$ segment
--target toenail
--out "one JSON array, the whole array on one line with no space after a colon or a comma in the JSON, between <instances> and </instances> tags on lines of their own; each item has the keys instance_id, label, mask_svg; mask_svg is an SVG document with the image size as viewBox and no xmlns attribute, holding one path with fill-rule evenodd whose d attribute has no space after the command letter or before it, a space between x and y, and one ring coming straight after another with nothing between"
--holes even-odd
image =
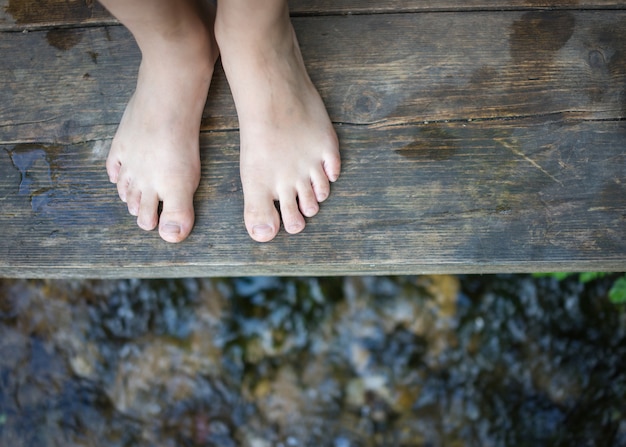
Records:
<instances>
[{"instance_id":1,"label":"toenail","mask_svg":"<svg viewBox=\"0 0 626 447\"><path fill-rule=\"evenodd\" d=\"M297 233L303 230L304 226L302 223L298 222L294 222L289 224L285 224L285 226L286 230L290 233Z\"/></svg>"},{"instance_id":2,"label":"toenail","mask_svg":"<svg viewBox=\"0 0 626 447\"><path fill-rule=\"evenodd\" d=\"M326 192L318 192L316 195L316 200L317 198L318 202L322 202L326 200L328 198L329 194Z\"/></svg>"},{"instance_id":3,"label":"toenail","mask_svg":"<svg viewBox=\"0 0 626 447\"><path fill-rule=\"evenodd\" d=\"M167 223L162 225L161 230L163 233L170 234L180 234L181 232L181 226L177 224L171 223Z\"/></svg>"},{"instance_id":4,"label":"toenail","mask_svg":"<svg viewBox=\"0 0 626 447\"><path fill-rule=\"evenodd\" d=\"M253 234L259 236L267 236L273 234L273 229L270 225L266 225L265 224L261 225L255 225L252 229Z\"/></svg>"}]
</instances>

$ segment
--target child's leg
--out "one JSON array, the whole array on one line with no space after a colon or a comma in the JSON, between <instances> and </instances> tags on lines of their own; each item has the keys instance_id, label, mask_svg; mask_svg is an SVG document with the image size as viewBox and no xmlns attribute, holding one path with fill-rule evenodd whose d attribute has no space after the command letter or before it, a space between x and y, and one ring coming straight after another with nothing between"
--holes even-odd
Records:
<instances>
[{"instance_id":1,"label":"child's leg","mask_svg":"<svg viewBox=\"0 0 626 447\"><path fill-rule=\"evenodd\" d=\"M116 183L120 197L127 204L130 214L137 216L138 225L145 230L153 230L158 224L161 237L168 242L179 242L187 237L194 223L193 197L200 178L199 141L199 126L218 51L212 33L214 12L202 11L198 0L102 0L103 4L132 32L142 52L136 90L128 104L114 139L107 161L107 171L112 182ZM163 203L161 215L158 215L159 200Z\"/></svg>"},{"instance_id":2,"label":"child's leg","mask_svg":"<svg viewBox=\"0 0 626 447\"><path fill-rule=\"evenodd\" d=\"M247 229L253 239L263 242L271 240L278 231L281 222L273 201L279 201L282 218L286 231L290 233L300 232L305 226L304 217L314 216L319 210L318 203L326 199L330 191L329 181L335 181L340 173L340 161L337 138L320 96L308 77L291 23L286 0L219 0L215 29L223 64L234 98L240 122L241 136L241 175L245 204L244 217Z\"/></svg>"}]
</instances>

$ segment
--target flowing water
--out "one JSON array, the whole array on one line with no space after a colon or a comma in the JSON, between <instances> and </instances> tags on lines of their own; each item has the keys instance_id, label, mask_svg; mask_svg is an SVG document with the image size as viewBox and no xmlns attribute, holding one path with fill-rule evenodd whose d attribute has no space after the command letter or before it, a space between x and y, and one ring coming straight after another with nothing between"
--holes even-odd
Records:
<instances>
[{"instance_id":1,"label":"flowing water","mask_svg":"<svg viewBox=\"0 0 626 447\"><path fill-rule=\"evenodd\" d=\"M0 280L0 446L35 446L211 446L282 447L433 446L626 446L626 310L607 301L611 277L581 286L575 278L562 281L516 276L455 277L269 278L96 281Z\"/></svg>"}]
</instances>

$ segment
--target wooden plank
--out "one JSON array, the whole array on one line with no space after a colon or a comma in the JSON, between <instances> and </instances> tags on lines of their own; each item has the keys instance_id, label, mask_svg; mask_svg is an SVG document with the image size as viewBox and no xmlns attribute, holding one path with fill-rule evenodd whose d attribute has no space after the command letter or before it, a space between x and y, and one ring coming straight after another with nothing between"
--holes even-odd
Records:
<instances>
[{"instance_id":1,"label":"wooden plank","mask_svg":"<svg viewBox=\"0 0 626 447\"><path fill-rule=\"evenodd\" d=\"M63 26L96 23L114 23L113 18L97 0L0 0L0 30L7 30L26 29L42 27Z\"/></svg>"},{"instance_id":2,"label":"wooden plank","mask_svg":"<svg viewBox=\"0 0 626 447\"><path fill-rule=\"evenodd\" d=\"M623 2L615 0L502 0L495 1L489 0L350 0L290 0L291 12L297 15L310 14L364 14L402 12L468 11L499 11L541 9L559 10L568 9L623 9L625 6Z\"/></svg>"},{"instance_id":3,"label":"wooden plank","mask_svg":"<svg viewBox=\"0 0 626 447\"><path fill-rule=\"evenodd\" d=\"M242 199L238 176L236 135L228 131L202 134L203 179L196 196L197 222L190 239L177 246L163 242L156 233L139 230L118 199L104 172L105 143L97 142L63 146L23 145L3 147L0 151L0 222L4 234L0 241L0 276L107 277L146 277L277 274L284 275L389 274L569 270L623 270L626 263L626 153L624 146L625 122L552 122L516 120L512 122L459 123L419 125L374 130L357 126L339 126L345 169L330 198L300 236L282 233L270 244L258 244L249 239L242 224Z\"/></svg>"},{"instance_id":4,"label":"wooden plank","mask_svg":"<svg viewBox=\"0 0 626 447\"><path fill-rule=\"evenodd\" d=\"M318 216L310 220L304 233L290 237L283 232L269 244L253 243L243 228L241 188L238 179L236 118L224 77L219 68L205 112L201 142L203 161L202 181L196 196L197 224L189 240L174 246L138 229L106 178L104 162L109 143L132 88L139 54L122 27L90 27L54 37L71 44L50 46L48 31L3 34L0 40L0 216L0 276L83 277L136 277L282 274L440 273L566 270L622 271L626 265L626 120L626 65L625 12L590 12L506 12L411 14L333 17L303 17L295 20L306 61L338 127L344 164L343 174Z\"/></svg>"},{"instance_id":5,"label":"wooden plank","mask_svg":"<svg viewBox=\"0 0 626 447\"><path fill-rule=\"evenodd\" d=\"M128 31L121 26L31 31L27 33L4 33L0 41L0 53L4 61L0 67L0 122L2 126L0 133L0 143L44 142L53 144L86 141L110 137L114 134L126 104L134 89L140 53ZM237 120L231 96L222 71L218 69L213 84L210 101L211 107L206 113L204 130L214 129L237 128Z\"/></svg>"},{"instance_id":6,"label":"wooden plank","mask_svg":"<svg viewBox=\"0 0 626 447\"><path fill-rule=\"evenodd\" d=\"M472 120L557 115L587 119L621 119L625 117L626 46L626 16L625 12L509 12L406 14L363 16L298 18L294 20L311 76L325 99L333 122L377 126L419 122ZM55 144L103 139L112 137L134 85L140 53L123 26L57 30L51 39L49 31L4 34L0 43L4 63L0 66L0 121L2 125L0 144L35 142ZM238 124L230 93L222 71L218 68L210 93L203 123L203 131L236 129Z\"/></svg>"},{"instance_id":7,"label":"wooden plank","mask_svg":"<svg viewBox=\"0 0 626 447\"><path fill-rule=\"evenodd\" d=\"M616 0L440 0L290 0L290 9L293 16L308 15L356 14L450 11L490 11L544 9L624 9L624 2ZM117 21L95 0L0 0L0 31L72 26L82 24L113 24Z\"/></svg>"}]
</instances>

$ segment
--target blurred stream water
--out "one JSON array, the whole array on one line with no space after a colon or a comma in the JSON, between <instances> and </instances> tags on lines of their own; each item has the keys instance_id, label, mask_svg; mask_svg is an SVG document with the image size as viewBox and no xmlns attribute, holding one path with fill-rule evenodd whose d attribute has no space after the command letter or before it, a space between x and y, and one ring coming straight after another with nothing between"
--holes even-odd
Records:
<instances>
[{"instance_id":1,"label":"blurred stream water","mask_svg":"<svg viewBox=\"0 0 626 447\"><path fill-rule=\"evenodd\" d=\"M351 278L264 278L90 281L0 280L0 446L89 446L350 447L391 446L626 446L626 309L611 304L607 298L611 277L581 285L573 278L564 281L520 275L492 276L355 277Z\"/></svg>"}]
</instances>

